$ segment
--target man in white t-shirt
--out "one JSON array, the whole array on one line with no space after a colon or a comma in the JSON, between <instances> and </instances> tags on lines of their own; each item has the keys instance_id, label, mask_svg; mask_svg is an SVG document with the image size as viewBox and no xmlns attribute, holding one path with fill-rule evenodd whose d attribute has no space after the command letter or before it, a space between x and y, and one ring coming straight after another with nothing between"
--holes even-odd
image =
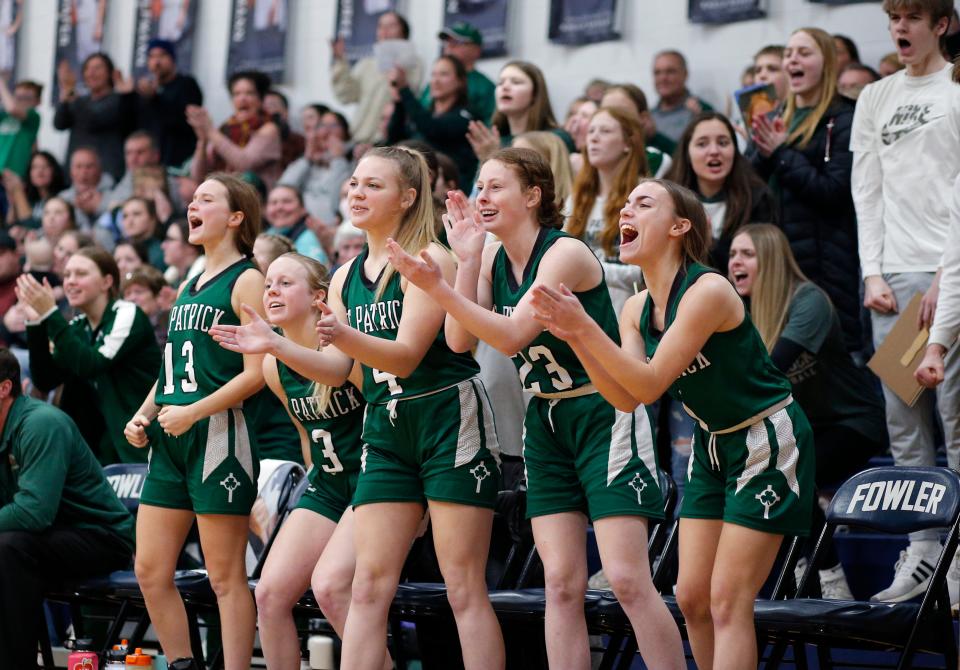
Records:
<instances>
[{"instance_id":1,"label":"man in white t-shirt","mask_svg":"<svg viewBox=\"0 0 960 670\"><path fill-rule=\"evenodd\" d=\"M919 326L928 327L933 319L939 288L939 273L947 236L951 187L960 170L960 87L951 81L951 67L941 54L942 43L953 9L953 0L884 0L883 8L889 16L889 30L904 70L865 87L857 102L850 145L854 155L852 190L857 212L859 248L864 285L864 305L870 309L875 344L882 342L911 298L918 293L923 294ZM884 385L887 422L895 464L926 467L935 463L934 394L924 393L912 408L904 403ZM904 601L923 592L932 574L940 547L937 531L911 534L909 547L901 554L891 586L873 596L874 601ZM938 391L936 403L944 429L949 465L960 466L960 361L955 352L946 359L947 380ZM960 565L956 560L950 572L952 601L958 600Z\"/></svg>"}]
</instances>

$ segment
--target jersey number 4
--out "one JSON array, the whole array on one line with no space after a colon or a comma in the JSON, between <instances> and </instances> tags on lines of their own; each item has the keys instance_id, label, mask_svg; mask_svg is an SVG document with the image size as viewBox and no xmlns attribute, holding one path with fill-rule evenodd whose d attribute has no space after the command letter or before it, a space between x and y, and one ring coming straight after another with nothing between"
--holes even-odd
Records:
<instances>
[{"instance_id":1,"label":"jersey number 4","mask_svg":"<svg viewBox=\"0 0 960 670\"><path fill-rule=\"evenodd\" d=\"M322 455L329 463L315 464L322 468L324 472L331 474L335 474L340 472L344 469L342 464L335 452L331 434L327 431L322 429L314 429L311 433L311 438L314 442L323 446Z\"/></svg>"},{"instance_id":2,"label":"jersey number 4","mask_svg":"<svg viewBox=\"0 0 960 670\"><path fill-rule=\"evenodd\" d=\"M184 374L185 378L180 380L180 386L183 393L192 393L197 391L198 385L196 379L194 366L193 343L188 340L183 343L180 354L185 359L184 366ZM173 353L173 343L167 342L164 348L163 360L164 364L164 384L162 392L165 396L175 393Z\"/></svg>"}]
</instances>

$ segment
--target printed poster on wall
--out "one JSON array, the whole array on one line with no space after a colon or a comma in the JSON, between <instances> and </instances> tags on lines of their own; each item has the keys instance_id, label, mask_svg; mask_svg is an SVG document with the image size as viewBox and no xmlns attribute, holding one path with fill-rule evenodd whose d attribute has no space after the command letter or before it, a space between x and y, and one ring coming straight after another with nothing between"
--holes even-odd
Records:
<instances>
[{"instance_id":1,"label":"printed poster on wall","mask_svg":"<svg viewBox=\"0 0 960 670\"><path fill-rule=\"evenodd\" d=\"M188 73L191 69L193 58L194 29L196 22L196 11L198 0L138 0L134 41L133 75L138 79L147 74L147 47L150 40L156 38L167 40L175 44L177 66Z\"/></svg>"},{"instance_id":2,"label":"printed poster on wall","mask_svg":"<svg viewBox=\"0 0 960 670\"><path fill-rule=\"evenodd\" d=\"M552 42L569 45L581 45L620 39L620 33L615 29L617 0L551 0L548 37Z\"/></svg>"},{"instance_id":3,"label":"printed poster on wall","mask_svg":"<svg viewBox=\"0 0 960 670\"><path fill-rule=\"evenodd\" d=\"M689 0L688 11L688 18L692 23L720 24L764 18L767 14L766 10L762 5L764 0Z\"/></svg>"},{"instance_id":4,"label":"printed poster on wall","mask_svg":"<svg viewBox=\"0 0 960 670\"><path fill-rule=\"evenodd\" d=\"M0 0L0 74L8 83L12 83L15 79L17 56L17 47L20 30L23 24L23 9L24 0Z\"/></svg>"},{"instance_id":5,"label":"printed poster on wall","mask_svg":"<svg viewBox=\"0 0 960 670\"><path fill-rule=\"evenodd\" d=\"M288 0L232 0L232 10L230 24L230 37L227 68L227 75L244 70L257 70L268 74L274 83L282 82L285 74L285 48L288 23Z\"/></svg>"},{"instance_id":6,"label":"printed poster on wall","mask_svg":"<svg viewBox=\"0 0 960 670\"><path fill-rule=\"evenodd\" d=\"M388 11L393 11L396 6L395 0L339 0L337 5L336 28L336 39L344 39L347 61L352 64L359 60L372 54L373 46L376 41L377 22L380 15Z\"/></svg>"},{"instance_id":7,"label":"printed poster on wall","mask_svg":"<svg viewBox=\"0 0 960 670\"><path fill-rule=\"evenodd\" d=\"M506 35L508 0L445 0L443 26L450 26L458 22L467 22L479 30L483 38L482 58L493 57L507 55Z\"/></svg>"},{"instance_id":8,"label":"printed poster on wall","mask_svg":"<svg viewBox=\"0 0 960 670\"><path fill-rule=\"evenodd\" d=\"M101 50L108 0L58 0L52 99L55 105L59 102L59 74L71 73L76 79L75 89L78 95L87 93L81 74L81 65L87 57Z\"/></svg>"}]
</instances>

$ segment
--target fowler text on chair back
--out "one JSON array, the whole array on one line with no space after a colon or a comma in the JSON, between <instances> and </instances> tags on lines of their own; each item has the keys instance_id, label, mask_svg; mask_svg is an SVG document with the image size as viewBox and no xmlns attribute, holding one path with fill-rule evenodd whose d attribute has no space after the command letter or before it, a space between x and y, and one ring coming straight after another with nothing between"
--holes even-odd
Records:
<instances>
[{"instance_id":1,"label":"fowler text on chair back","mask_svg":"<svg viewBox=\"0 0 960 670\"><path fill-rule=\"evenodd\" d=\"M828 523L858 526L882 532L900 534L931 528L947 528L955 523L960 513L960 476L957 472L943 468L894 466L873 468L855 475L845 482L836 493L826 514Z\"/></svg>"},{"instance_id":2,"label":"fowler text on chair back","mask_svg":"<svg viewBox=\"0 0 960 670\"><path fill-rule=\"evenodd\" d=\"M141 463L120 463L107 465L103 469L104 475L122 503L132 514L136 514L140 501L140 497L146 476L148 465Z\"/></svg>"}]
</instances>

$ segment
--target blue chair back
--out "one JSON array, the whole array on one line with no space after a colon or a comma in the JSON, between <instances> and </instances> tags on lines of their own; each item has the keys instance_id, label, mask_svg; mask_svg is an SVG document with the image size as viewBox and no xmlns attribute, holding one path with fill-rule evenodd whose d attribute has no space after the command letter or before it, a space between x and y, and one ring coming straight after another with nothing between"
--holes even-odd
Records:
<instances>
[{"instance_id":1,"label":"blue chair back","mask_svg":"<svg viewBox=\"0 0 960 670\"><path fill-rule=\"evenodd\" d=\"M951 527L960 513L960 476L957 472L943 468L894 466L872 468L855 475L845 482L836 493L826 514L827 521L832 524L858 526L885 533L902 534L926 529Z\"/></svg>"},{"instance_id":2,"label":"blue chair back","mask_svg":"<svg viewBox=\"0 0 960 670\"><path fill-rule=\"evenodd\" d=\"M138 509L142 490L147 472L147 465L142 463L129 464L125 463L107 465L103 469L104 475L119 499L130 512L135 515Z\"/></svg>"}]
</instances>

